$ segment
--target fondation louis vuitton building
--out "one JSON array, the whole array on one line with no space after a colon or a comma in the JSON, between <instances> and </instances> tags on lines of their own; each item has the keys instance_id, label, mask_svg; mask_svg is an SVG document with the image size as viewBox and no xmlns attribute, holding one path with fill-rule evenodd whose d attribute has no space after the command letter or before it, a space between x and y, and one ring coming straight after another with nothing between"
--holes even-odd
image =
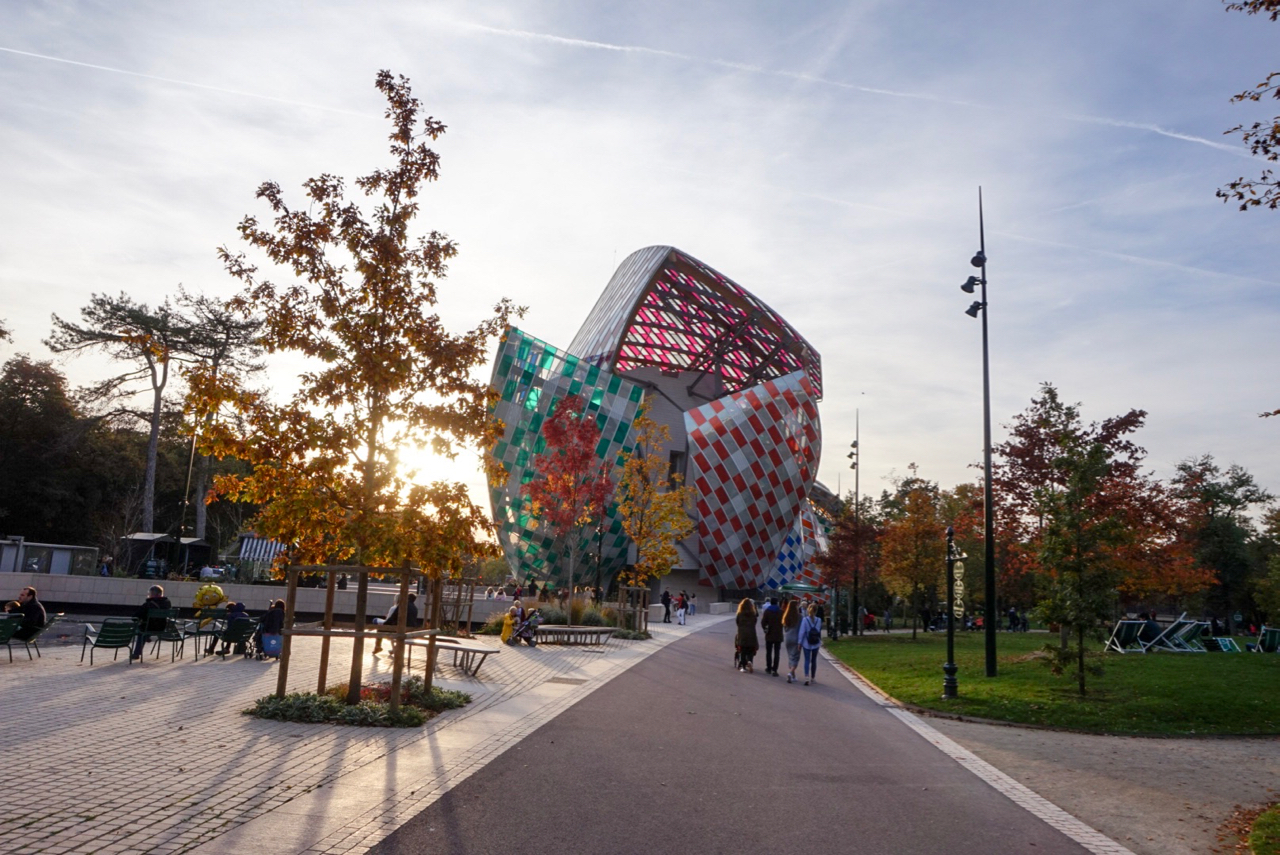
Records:
<instances>
[{"instance_id":1,"label":"fondation louis vuitton building","mask_svg":"<svg viewBox=\"0 0 1280 855\"><path fill-rule=\"evenodd\" d=\"M562 349L510 328L504 336L495 358L492 380L505 433L490 453L505 465L507 481L489 492L504 555L517 578L566 583L568 545L535 524L521 487L534 477L533 459L546 447L539 431L559 398L581 395L602 431L596 454L618 470L633 448L633 423L643 402L653 420L668 425L672 441L662 451L695 498L687 511L697 526L678 546L681 576L694 575L700 584L730 591L777 588L791 582L817 584L819 574L810 559L825 545L827 513L834 497L815 480L820 451L818 404L822 393L821 361L817 352L784 318L741 286L679 249L659 245L636 251L621 264L571 343ZM627 563L630 543L612 506L599 531L588 531L579 544L576 580L595 580L597 564L605 584Z\"/></svg>"}]
</instances>

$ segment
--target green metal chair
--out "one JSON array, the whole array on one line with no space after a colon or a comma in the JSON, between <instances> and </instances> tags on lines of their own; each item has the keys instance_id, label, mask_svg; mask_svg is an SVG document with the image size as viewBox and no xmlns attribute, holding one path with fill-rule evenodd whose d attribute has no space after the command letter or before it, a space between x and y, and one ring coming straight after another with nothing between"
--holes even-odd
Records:
<instances>
[{"instance_id":1,"label":"green metal chair","mask_svg":"<svg viewBox=\"0 0 1280 855\"><path fill-rule=\"evenodd\" d=\"M91 667L93 663L93 651L100 648L107 649L114 649L113 661L118 658L119 650L123 648L131 655L133 642L138 631L138 620L131 618L107 618L96 631L92 625L86 625L86 633L82 649L81 663L83 663L85 651L89 651ZM132 660L130 655L129 659L130 665Z\"/></svg>"},{"instance_id":2,"label":"green metal chair","mask_svg":"<svg viewBox=\"0 0 1280 855\"><path fill-rule=\"evenodd\" d=\"M9 648L10 662L13 662L13 648L9 645L22 644L27 650L27 658L32 659L31 649L36 647L36 656L40 655L40 636L44 635L61 617L66 617L62 611L55 614L45 614L45 625L36 630L36 634L26 639L10 639L5 643Z\"/></svg>"},{"instance_id":3,"label":"green metal chair","mask_svg":"<svg viewBox=\"0 0 1280 855\"><path fill-rule=\"evenodd\" d=\"M12 650L9 643L14 633L22 626L23 616L19 614L11 614L0 617L0 642L3 642L9 650L9 660L12 664Z\"/></svg>"},{"instance_id":4,"label":"green metal chair","mask_svg":"<svg viewBox=\"0 0 1280 855\"><path fill-rule=\"evenodd\" d=\"M249 644L259 625L259 619L241 619L230 621L220 636L223 645L222 649L218 651L218 655L225 659L233 644L241 647L241 655L249 656Z\"/></svg>"},{"instance_id":5,"label":"green metal chair","mask_svg":"<svg viewBox=\"0 0 1280 855\"><path fill-rule=\"evenodd\" d=\"M226 607L225 608L203 609L198 615L184 624L184 633L186 637L193 639L195 648L195 660L199 658L201 651L206 645L202 644L202 640L207 640L207 647L210 654L214 645L225 627L225 622L227 611Z\"/></svg>"},{"instance_id":6,"label":"green metal chair","mask_svg":"<svg viewBox=\"0 0 1280 855\"><path fill-rule=\"evenodd\" d=\"M176 608L158 609L147 609L147 616L138 630L138 634L154 639L153 648L154 659L159 657L161 644L168 642L171 647L171 663L179 653L185 655L185 634L179 622L180 610Z\"/></svg>"}]
</instances>

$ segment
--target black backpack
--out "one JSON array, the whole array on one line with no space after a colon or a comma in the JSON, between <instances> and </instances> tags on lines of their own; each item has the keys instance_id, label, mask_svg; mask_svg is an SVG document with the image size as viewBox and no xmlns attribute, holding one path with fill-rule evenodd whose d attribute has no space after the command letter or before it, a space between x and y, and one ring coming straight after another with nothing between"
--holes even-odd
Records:
<instances>
[{"instance_id":1,"label":"black backpack","mask_svg":"<svg viewBox=\"0 0 1280 855\"><path fill-rule=\"evenodd\" d=\"M811 622L807 635L807 644L812 647L821 645L821 634L820 625Z\"/></svg>"}]
</instances>

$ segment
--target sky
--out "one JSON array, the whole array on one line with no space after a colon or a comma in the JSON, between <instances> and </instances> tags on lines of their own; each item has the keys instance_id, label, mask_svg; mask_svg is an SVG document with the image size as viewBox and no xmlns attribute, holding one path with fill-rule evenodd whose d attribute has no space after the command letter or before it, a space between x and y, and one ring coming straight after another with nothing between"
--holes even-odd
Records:
<instances>
[{"instance_id":1,"label":"sky","mask_svg":"<svg viewBox=\"0 0 1280 855\"><path fill-rule=\"evenodd\" d=\"M943 487L978 478L983 439L981 323L963 314L973 298L960 290L978 246L978 191L983 193L988 274L991 405L994 439L1049 381L1091 421L1143 408L1148 422L1137 438L1156 477L1167 478L1180 460L1205 454L1246 467L1264 487L1280 494L1280 420L1257 417L1280 406L1280 272L1276 264L1279 212L1242 211L1214 197L1216 188L1263 167L1227 129L1275 115L1271 104L1231 104L1230 97L1280 68L1278 23L1226 11L1218 0L1127 0L1123 3L912 0L597 3L568 0L457 2L29 2L0 4L0 314L14 334L0 355L52 359L79 385L112 370L101 358L54 358L44 345L54 313L74 321L93 293L124 293L153 305L185 288L228 298L239 288L215 257L219 244L237 248L239 219L266 211L253 197L259 183L276 180L297 203L303 179L325 172L352 179L388 162L383 100L372 84L379 68L409 77L425 111L443 122L441 180L425 192L420 227L446 232L461 248L441 286L441 312L456 332L474 326L503 295L529 307L522 330L565 348L620 261L645 245L673 245L725 274L780 312L822 355L824 373L822 482L847 493L853 485L845 454L859 424L862 492L877 494L912 464ZM418 455L421 478L447 476L482 487L473 456L448 466Z\"/></svg>"}]
</instances>

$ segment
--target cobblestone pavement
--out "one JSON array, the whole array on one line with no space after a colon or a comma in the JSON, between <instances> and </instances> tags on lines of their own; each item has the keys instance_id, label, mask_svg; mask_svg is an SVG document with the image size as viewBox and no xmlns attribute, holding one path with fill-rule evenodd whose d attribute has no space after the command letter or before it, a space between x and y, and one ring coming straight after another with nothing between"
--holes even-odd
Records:
<instances>
[{"instance_id":1,"label":"cobblestone pavement","mask_svg":"<svg viewBox=\"0 0 1280 855\"><path fill-rule=\"evenodd\" d=\"M660 647L723 617L697 617L687 626L655 624L652 642L613 641L597 647L502 648L484 662L479 679L468 677L442 657L435 685L470 692L473 702L414 729L361 728L263 721L240 712L275 689L278 664L240 658L194 657L190 642L184 659L170 663L167 646L157 660L148 652L142 664L111 660L111 651L97 651L94 665L80 662L80 643L46 644L41 658L30 662L20 648L11 664L0 660L0 690L5 698L0 732L14 773L3 797L7 853L231 853L267 847L276 852L361 853L438 796L555 715ZM317 639L295 639L288 690L314 691L320 645ZM350 666L350 648L344 643L332 644L329 682L344 682ZM368 656L365 680L389 679L390 658Z\"/></svg>"}]
</instances>

